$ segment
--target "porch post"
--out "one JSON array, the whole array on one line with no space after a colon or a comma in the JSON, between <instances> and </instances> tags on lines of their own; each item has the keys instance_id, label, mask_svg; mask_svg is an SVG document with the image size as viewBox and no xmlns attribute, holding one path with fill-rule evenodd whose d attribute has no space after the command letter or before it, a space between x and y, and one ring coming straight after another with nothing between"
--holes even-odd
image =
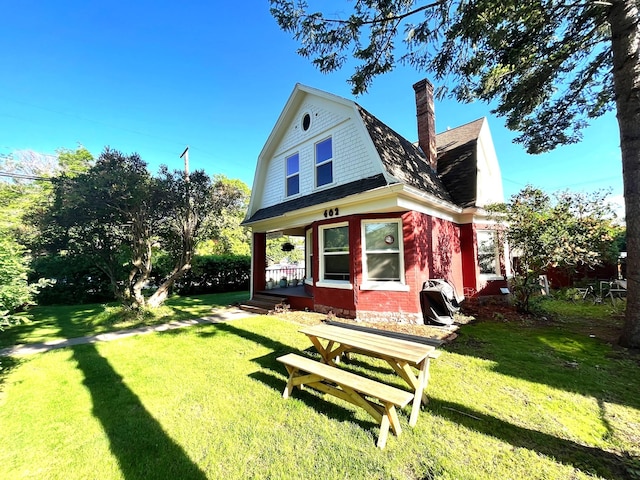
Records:
<instances>
[{"instance_id":1,"label":"porch post","mask_svg":"<svg viewBox=\"0 0 640 480\"><path fill-rule=\"evenodd\" d=\"M463 285L466 289L470 289L476 293L479 285L478 278L477 255L477 248L474 225L471 223L460 225L460 244L462 264Z\"/></svg>"},{"instance_id":2,"label":"porch post","mask_svg":"<svg viewBox=\"0 0 640 480\"><path fill-rule=\"evenodd\" d=\"M254 293L256 291L264 290L266 285L265 274L266 276L266 233L253 232L252 253L252 268L251 291L252 298Z\"/></svg>"}]
</instances>

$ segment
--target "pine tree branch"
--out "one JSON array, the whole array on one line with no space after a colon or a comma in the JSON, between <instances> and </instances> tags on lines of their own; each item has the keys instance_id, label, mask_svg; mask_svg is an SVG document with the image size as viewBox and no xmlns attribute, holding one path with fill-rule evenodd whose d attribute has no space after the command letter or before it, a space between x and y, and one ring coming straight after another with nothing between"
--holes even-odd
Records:
<instances>
[{"instance_id":1,"label":"pine tree branch","mask_svg":"<svg viewBox=\"0 0 640 480\"><path fill-rule=\"evenodd\" d=\"M333 23L349 25L356 23L359 25L371 25L388 23L390 22L403 20L403 19L425 10L436 7L445 3L446 0L438 0L438 1L422 6L400 15L395 15L382 18L375 18L371 20L363 20L359 22L354 22L353 20L331 19L323 17L319 17L318 20L327 23Z\"/></svg>"}]
</instances>

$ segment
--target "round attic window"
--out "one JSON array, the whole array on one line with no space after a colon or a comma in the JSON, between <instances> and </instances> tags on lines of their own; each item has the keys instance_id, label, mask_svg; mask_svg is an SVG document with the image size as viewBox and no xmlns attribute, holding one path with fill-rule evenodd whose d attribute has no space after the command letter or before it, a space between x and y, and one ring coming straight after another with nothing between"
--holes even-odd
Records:
<instances>
[{"instance_id":1,"label":"round attic window","mask_svg":"<svg viewBox=\"0 0 640 480\"><path fill-rule=\"evenodd\" d=\"M309 129L311 121L311 117L310 114L306 113L305 113L302 120L302 127L304 131L307 131Z\"/></svg>"}]
</instances>

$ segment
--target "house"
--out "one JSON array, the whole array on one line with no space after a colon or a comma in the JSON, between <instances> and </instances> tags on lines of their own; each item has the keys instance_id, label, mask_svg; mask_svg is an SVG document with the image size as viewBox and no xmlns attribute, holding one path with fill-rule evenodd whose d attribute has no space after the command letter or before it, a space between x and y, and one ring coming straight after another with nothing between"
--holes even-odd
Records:
<instances>
[{"instance_id":1,"label":"house","mask_svg":"<svg viewBox=\"0 0 640 480\"><path fill-rule=\"evenodd\" d=\"M500 240L499 229L482 208L488 204L503 201L501 174L487 121L483 118L436 135L432 85L425 79L413 85L417 111L418 143L408 141L355 102L300 84L295 86L258 158L250 202L244 224L252 229L252 297L265 290L266 236L277 234L299 236L305 239L305 269L302 298L289 298L291 305L357 319L423 322L419 296L425 280L437 278L447 279L464 296L498 294L510 272L506 247Z\"/></svg>"}]
</instances>

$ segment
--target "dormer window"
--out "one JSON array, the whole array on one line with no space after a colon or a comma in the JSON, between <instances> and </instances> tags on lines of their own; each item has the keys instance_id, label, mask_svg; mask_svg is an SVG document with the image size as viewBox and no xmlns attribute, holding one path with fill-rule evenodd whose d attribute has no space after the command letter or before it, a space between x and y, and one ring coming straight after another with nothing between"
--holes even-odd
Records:
<instances>
[{"instance_id":1,"label":"dormer window","mask_svg":"<svg viewBox=\"0 0 640 480\"><path fill-rule=\"evenodd\" d=\"M294 154L286 158L286 193L287 197L299 194L299 153Z\"/></svg>"},{"instance_id":2,"label":"dormer window","mask_svg":"<svg viewBox=\"0 0 640 480\"><path fill-rule=\"evenodd\" d=\"M316 186L318 187L333 183L332 152L332 138L330 137L316 144L315 152L316 156Z\"/></svg>"}]
</instances>

